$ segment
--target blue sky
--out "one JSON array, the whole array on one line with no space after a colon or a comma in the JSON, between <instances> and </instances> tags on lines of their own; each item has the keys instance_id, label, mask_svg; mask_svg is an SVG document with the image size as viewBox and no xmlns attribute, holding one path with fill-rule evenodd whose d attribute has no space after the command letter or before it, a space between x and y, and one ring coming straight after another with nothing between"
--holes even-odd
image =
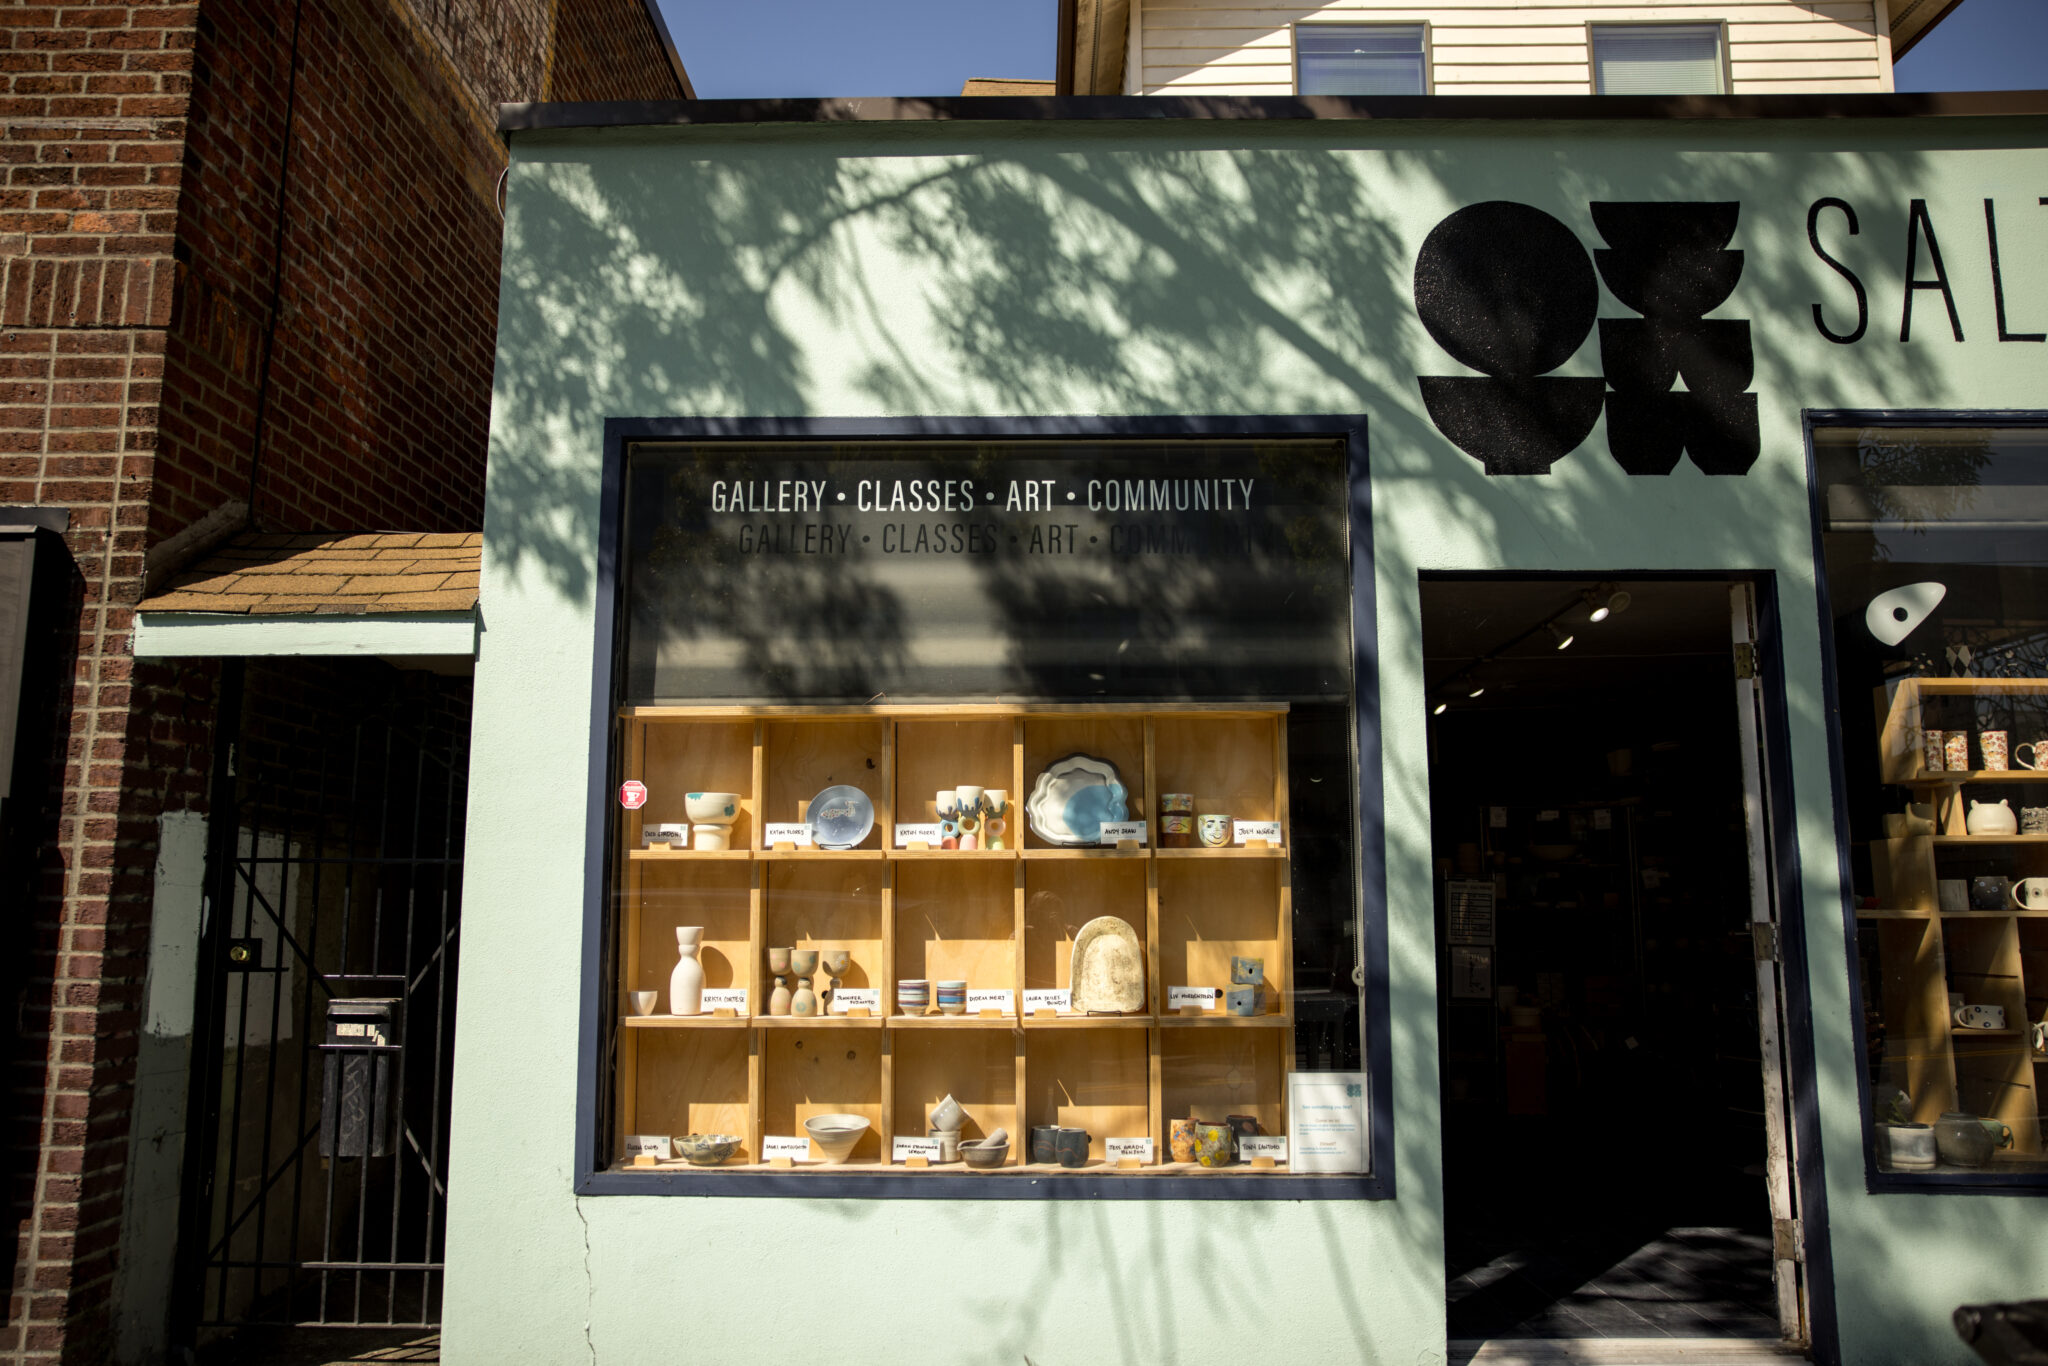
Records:
<instances>
[{"instance_id":1,"label":"blue sky","mask_svg":"<svg viewBox=\"0 0 2048 1366\"><path fill-rule=\"evenodd\" d=\"M1053 74L1056 0L659 0L662 9L701 98L773 96L955 95L969 75L1049 79ZM2048 0L1966 0L1898 65L1900 90L2048 89Z\"/></svg>"}]
</instances>

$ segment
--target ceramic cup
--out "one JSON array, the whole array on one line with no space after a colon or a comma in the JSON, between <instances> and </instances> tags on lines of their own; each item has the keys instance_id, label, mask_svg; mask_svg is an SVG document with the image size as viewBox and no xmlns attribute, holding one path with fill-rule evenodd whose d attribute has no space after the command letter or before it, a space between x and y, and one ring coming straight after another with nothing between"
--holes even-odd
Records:
<instances>
[{"instance_id":1,"label":"ceramic cup","mask_svg":"<svg viewBox=\"0 0 2048 1366\"><path fill-rule=\"evenodd\" d=\"M2031 1029L2033 1050L2037 1053L2048 1053L2048 1020L2033 1025Z\"/></svg>"},{"instance_id":2,"label":"ceramic cup","mask_svg":"<svg viewBox=\"0 0 2048 1366\"><path fill-rule=\"evenodd\" d=\"M2023 807L2021 813L2021 832L2027 834L2048 834L2048 807Z\"/></svg>"},{"instance_id":3,"label":"ceramic cup","mask_svg":"<svg viewBox=\"0 0 2048 1366\"><path fill-rule=\"evenodd\" d=\"M656 991L634 991L629 994L630 1006L633 1014L637 1016L649 1016L653 1014L660 994Z\"/></svg>"},{"instance_id":4,"label":"ceramic cup","mask_svg":"<svg viewBox=\"0 0 2048 1366\"><path fill-rule=\"evenodd\" d=\"M1057 1127L1054 1132L1054 1149L1057 1162L1063 1168L1077 1169L1084 1166L1089 1157L1091 1136L1087 1130L1076 1127Z\"/></svg>"},{"instance_id":5,"label":"ceramic cup","mask_svg":"<svg viewBox=\"0 0 2048 1366\"><path fill-rule=\"evenodd\" d=\"M1943 911L1962 911L1970 909L1969 900L1969 883L1963 879L1937 879L1938 907Z\"/></svg>"},{"instance_id":6,"label":"ceramic cup","mask_svg":"<svg viewBox=\"0 0 2048 1366\"><path fill-rule=\"evenodd\" d=\"M1985 730L1978 733L1978 745L1984 772L2008 771L2008 733L2003 730Z\"/></svg>"},{"instance_id":7,"label":"ceramic cup","mask_svg":"<svg viewBox=\"0 0 2048 1366\"><path fill-rule=\"evenodd\" d=\"M935 1131L950 1131L957 1134L965 1118L963 1109L952 1095L948 1094L934 1109L929 1116L930 1127Z\"/></svg>"},{"instance_id":8,"label":"ceramic cup","mask_svg":"<svg viewBox=\"0 0 2048 1366\"><path fill-rule=\"evenodd\" d=\"M1191 1117L1171 1120L1169 1124L1169 1149L1173 1162L1190 1163L1196 1161L1195 1144L1195 1134L1199 1121Z\"/></svg>"},{"instance_id":9,"label":"ceramic cup","mask_svg":"<svg viewBox=\"0 0 2048 1366\"><path fill-rule=\"evenodd\" d=\"M1879 1125L1880 1140L1887 1146L1890 1165L1894 1170L1932 1170L1938 1164L1934 1132L1931 1126L1918 1123Z\"/></svg>"},{"instance_id":10,"label":"ceramic cup","mask_svg":"<svg viewBox=\"0 0 2048 1366\"><path fill-rule=\"evenodd\" d=\"M1204 1122L1197 1122L1195 1129L1195 1156L1200 1165L1206 1167L1223 1167L1231 1165L1235 1158L1235 1134L1230 1125Z\"/></svg>"},{"instance_id":11,"label":"ceramic cup","mask_svg":"<svg viewBox=\"0 0 2048 1366\"><path fill-rule=\"evenodd\" d=\"M1057 1160L1056 1137L1059 1131L1058 1126L1031 1126L1029 1133L1030 1137L1029 1159L1034 1163L1051 1164Z\"/></svg>"},{"instance_id":12,"label":"ceramic cup","mask_svg":"<svg viewBox=\"0 0 2048 1366\"><path fill-rule=\"evenodd\" d=\"M2030 770L2040 770L2048 767L2048 736L2038 741L2023 743L2012 748L2012 759L2019 767ZM2020 751L2028 751L2024 755Z\"/></svg>"},{"instance_id":13,"label":"ceramic cup","mask_svg":"<svg viewBox=\"0 0 2048 1366\"><path fill-rule=\"evenodd\" d=\"M1927 729L1922 732L1922 744L1923 768L1930 772L1938 772L1944 770L1945 733L1937 729Z\"/></svg>"},{"instance_id":14,"label":"ceramic cup","mask_svg":"<svg viewBox=\"0 0 2048 1366\"><path fill-rule=\"evenodd\" d=\"M1987 1004L1967 1004L1954 1012L1955 1023L1960 1027L1970 1029L2004 1029L2006 1019L2003 1006Z\"/></svg>"},{"instance_id":15,"label":"ceramic cup","mask_svg":"<svg viewBox=\"0 0 2048 1366\"><path fill-rule=\"evenodd\" d=\"M1969 768L1970 748L1968 731L1944 731L1944 768L1949 771L1966 772Z\"/></svg>"},{"instance_id":16,"label":"ceramic cup","mask_svg":"<svg viewBox=\"0 0 2048 1366\"><path fill-rule=\"evenodd\" d=\"M643 848L666 847L680 849L690 848L690 826L686 823L648 823L641 827Z\"/></svg>"},{"instance_id":17,"label":"ceramic cup","mask_svg":"<svg viewBox=\"0 0 2048 1366\"><path fill-rule=\"evenodd\" d=\"M956 798L962 814L973 814L979 811L986 790L979 786L961 786L955 789Z\"/></svg>"},{"instance_id":18,"label":"ceramic cup","mask_svg":"<svg viewBox=\"0 0 2048 1366\"><path fill-rule=\"evenodd\" d=\"M2002 876L1980 876L1970 880L1970 909L1995 911L2007 909L2011 888L2010 880Z\"/></svg>"},{"instance_id":19,"label":"ceramic cup","mask_svg":"<svg viewBox=\"0 0 2048 1366\"><path fill-rule=\"evenodd\" d=\"M2012 886L2011 895L2014 906L2024 909L2048 909L2048 877L2035 876L2016 880Z\"/></svg>"},{"instance_id":20,"label":"ceramic cup","mask_svg":"<svg viewBox=\"0 0 2048 1366\"><path fill-rule=\"evenodd\" d=\"M927 979L902 979L896 985L896 996L898 1008L903 1014L922 1015L930 1004L930 985Z\"/></svg>"},{"instance_id":21,"label":"ceramic cup","mask_svg":"<svg viewBox=\"0 0 2048 1366\"><path fill-rule=\"evenodd\" d=\"M964 979L937 980L931 984L942 1013L950 1015L959 1015L965 1012L967 985Z\"/></svg>"},{"instance_id":22,"label":"ceramic cup","mask_svg":"<svg viewBox=\"0 0 2048 1366\"><path fill-rule=\"evenodd\" d=\"M933 1129L928 1130L928 1137L938 1141L940 1148L939 1161L945 1163L958 1162L960 1154L960 1134L958 1129Z\"/></svg>"},{"instance_id":23,"label":"ceramic cup","mask_svg":"<svg viewBox=\"0 0 2048 1366\"><path fill-rule=\"evenodd\" d=\"M771 947L767 950L770 972L776 975L789 973L792 949L787 947Z\"/></svg>"},{"instance_id":24,"label":"ceramic cup","mask_svg":"<svg viewBox=\"0 0 2048 1366\"><path fill-rule=\"evenodd\" d=\"M1231 818L1228 814L1214 813L1200 814L1197 820L1197 830L1201 844L1206 847L1220 848L1229 845L1231 831Z\"/></svg>"},{"instance_id":25,"label":"ceramic cup","mask_svg":"<svg viewBox=\"0 0 2048 1366\"><path fill-rule=\"evenodd\" d=\"M817 972L819 961L819 951L815 949L791 949L790 966L793 973L800 977L811 977Z\"/></svg>"},{"instance_id":26,"label":"ceramic cup","mask_svg":"<svg viewBox=\"0 0 2048 1366\"><path fill-rule=\"evenodd\" d=\"M984 793L983 808L989 815L997 815L1007 812L1009 801L1008 791L1003 789L987 789Z\"/></svg>"},{"instance_id":27,"label":"ceramic cup","mask_svg":"<svg viewBox=\"0 0 2048 1366\"><path fill-rule=\"evenodd\" d=\"M958 814L958 792L954 789L944 789L936 792L934 806L936 816L942 821L949 820Z\"/></svg>"}]
</instances>

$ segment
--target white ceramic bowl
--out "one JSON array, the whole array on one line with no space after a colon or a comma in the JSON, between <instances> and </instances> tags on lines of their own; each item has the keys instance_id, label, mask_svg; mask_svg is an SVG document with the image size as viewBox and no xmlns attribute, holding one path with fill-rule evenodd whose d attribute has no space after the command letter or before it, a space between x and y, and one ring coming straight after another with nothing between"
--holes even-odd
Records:
<instances>
[{"instance_id":1,"label":"white ceramic bowl","mask_svg":"<svg viewBox=\"0 0 2048 1366\"><path fill-rule=\"evenodd\" d=\"M843 1164L870 1125L865 1117L852 1114L837 1113L814 1116L804 1121L804 1128L823 1155L826 1164Z\"/></svg>"},{"instance_id":2,"label":"white ceramic bowl","mask_svg":"<svg viewBox=\"0 0 2048 1366\"><path fill-rule=\"evenodd\" d=\"M729 826L736 820L741 802L740 794L728 792L690 792L685 797L685 811L692 823Z\"/></svg>"}]
</instances>

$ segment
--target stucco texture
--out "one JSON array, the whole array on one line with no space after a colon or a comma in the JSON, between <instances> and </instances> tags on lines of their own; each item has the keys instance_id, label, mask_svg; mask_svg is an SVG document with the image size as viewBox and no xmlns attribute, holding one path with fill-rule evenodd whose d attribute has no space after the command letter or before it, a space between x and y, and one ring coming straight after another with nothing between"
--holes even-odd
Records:
<instances>
[{"instance_id":1,"label":"stucco texture","mask_svg":"<svg viewBox=\"0 0 2048 1366\"><path fill-rule=\"evenodd\" d=\"M1431 880L1418 572L1760 570L1775 574L1784 642L1805 935L1842 1356L1872 1366L1970 1361L1946 1323L1957 1302L2048 1294L2048 1242L2036 1200L1865 1193L1800 417L1802 408L2048 408L2048 346L1997 341L1982 201L1996 199L2010 330L2048 329L2048 124L2023 119L1771 123L1126 123L821 125L520 134L513 140L491 443L455 1093L445 1348L450 1363L777 1362L821 1352L848 1366L920 1357L963 1363L1440 1363L1445 1352ZM1396 1199L1388 1202L961 1202L572 1197L590 692L602 424L607 417L1365 413L1372 464L1386 793ZM1751 320L1763 454L1746 476L1628 476L1607 456L1604 424L1546 476L1489 478L1423 412L1415 376L1462 373L1417 322L1411 281L1422 238L1454 208L1498 198L1540 207L1597 249L1592 200L1739 200L1744 274L1719 316ZM1909 199L1927 200L1967 340L1953 340L1938 292L1917 292L1912 341L1898 341ZM1856 316L1850 288L1808 248L1807 210L1825 195L1854 205L1857 236L1831 210L1821 230L1871 295L1868 335L1845 347L1819 335L1812 305L1841 333ZM1557 373L1599 374L1597 331ZM1632 316L1603 290L1602 316Z\"/></svg>"}]
</instances>

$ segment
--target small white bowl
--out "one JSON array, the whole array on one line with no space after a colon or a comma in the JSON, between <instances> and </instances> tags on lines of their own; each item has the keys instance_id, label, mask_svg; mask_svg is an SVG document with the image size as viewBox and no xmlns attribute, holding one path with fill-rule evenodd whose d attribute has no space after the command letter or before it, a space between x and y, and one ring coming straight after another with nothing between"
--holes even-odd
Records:
<instances>
[{"instance_id":1,"label":"small white bowl","mask_svg":"<svg viewBox=\"0 0 2048 1366\"><path fill-rule=\"evenodd\" d=\"M741 800L740 794L728 792L692 792L685 795L685 811L692 823L729 826L737 819Z\"/></svg>"},{"instance_id":2,"label":"small white bowl","mask_svg":"<svg viewBox=\"0 0 2048 1366\"><path fill-rule=\"evenodd\" d=\"M660 995L657 991L634 991L629 994L630 1005L634 1016L652 1016Z\"/></svg>"},{"instance_id":3,"label":"small white bowl","mask_svg":"<svg viewBox=\"0 0 2048 1366\"><path fill-rule=\"evenodd\" d=\"M817 1145L824 1157L824 1162L829 1165L843 1164L871 1125L865 1117L853 1114L834 1113L815 1116L804 1121L804 1127L812 1141Z\"/></svg>"}]
</instances>

